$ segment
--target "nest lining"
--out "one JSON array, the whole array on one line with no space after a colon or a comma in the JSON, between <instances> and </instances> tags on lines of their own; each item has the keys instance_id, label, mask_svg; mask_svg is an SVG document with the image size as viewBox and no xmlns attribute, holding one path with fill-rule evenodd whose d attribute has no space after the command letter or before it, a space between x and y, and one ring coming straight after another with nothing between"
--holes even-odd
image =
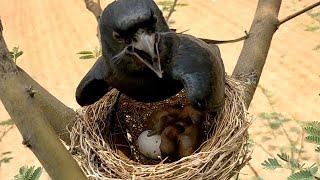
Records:
<instances>
[{"instance_id":1,"label":"nest lining","mask_svg":"<svg viewBox=\"0 0 320 180\"><path fill-rule=\"evenodd\" d=\"M248 138L248 128L251 122L244 105L243 93L244 87L242 83L230 77L227 77L225 106L215 116L207 115L204 126L206 137L200 148L190 156L184 157L177 161L166 163L164 160L160 162L146 158L136 150L135 143L141 132L145 130L145 118L155 109L170 105L181 106L186 105L187 101L185 94L183 91L167 100L154 103L144 103L135 101L123 95L120 99L114 115L108 114L108 110L118 91L113 90L93 105L82 108L77 111L77 119L73 125L71 131L71 149L75 157L87 175L93 179L199 179L229 179L241 170L241 169L249 159L249 152L246 145ZM131 159L126 158L118 149L125 148L131 151ZM120 143L115 137L122 137L129 137Z\"/></svg>"}]
</instances>

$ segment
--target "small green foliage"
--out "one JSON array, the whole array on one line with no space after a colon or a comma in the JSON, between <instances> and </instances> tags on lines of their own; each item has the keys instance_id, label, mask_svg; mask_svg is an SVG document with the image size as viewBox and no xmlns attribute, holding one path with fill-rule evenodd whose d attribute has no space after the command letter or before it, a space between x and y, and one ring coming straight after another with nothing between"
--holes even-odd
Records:
<instances>
[{"instance_id":1,"label":"small green foliage","mask_svg":"<svg viewBox=\"0 0 320 180\"><path fill-rule=\"evenodd\" d=\"M291 158L290 157L288 164L290 169L294 170L298 169L302 169L303 168L305 164L300 164L298 161L298 160Z\"/></svg>"},{"instance_id":2,"label":"small green foliage","mask_svg":"<svg viewBox=\"0 0 320 180\"><path fill-rule=\"evenodd\" d=\"M17 58L18 59L23 53L23 51L21 51L20 52L19 47L13 47L13 50L8 52L10 53L10 55L16 65Z\"/></svg>"},{"instance_id":3,"label":"small green foliage","mask_svg":"<svg viewBox=\"0 0 320 180\"><path fill-rule=\"evenodd\" d=\"M30 167L24 166L20 168L19 172L20 173L15 176L14 175L14 180L37 180L39 179L42 172L42 168L40 167L39 167L35 169L35 167L34 166Z\"/></svg>"},{"instance_id":4,"label":"small green foliage","mask_svg":"<svg viewBox=\"0 0 320 180\"><path fill-rule=\"evenodd\" d=\"M10 119L3 121L0 122L0 126L9 126L14 124L14 122Z\"/></svg>"},{"instance_id":5,"label":"small green foliage","mask_svg":"<svg viewBox=\"0 0 320 180\"><path fill-rule=\"evenodd\" d=\"M313 165L306 169L308 170L314 175L318 172L318 168L315 163L314 165L313 163Z\"/></svg>"},{"instance_id":6,"label":"small green foliage","mask_svg":"<svg viewBox=\"0 0 320 180\"><path fill-rule=\"evenodd\" d=\"M320 122L318 121L312 121L307 123L306 123L305 127L311 126L312 127L318 129L320 129Z\"/></svg>"},{"instance_id":7,"label":"small green foliage","mask_svg":"<svg viewBox=\"0 0 320 180\"><path fill-rule=\"evenodd\" d=\"M269 159L264 161L262 164L262 167L263 165L265 169L273 170L278 168L282 168L282 165L278 163L280 162L276 161L278 160L274 158L269 158Z\"/></svg>"},{"instance_id":8,"label":"small green foliage","mask_svg":"<svg viewBox=\"0 0 320 180\"><path fill-rule=\"evenodd\" d=\"M96 59L100 57L101 55L101 50L100 48L96 48L92 51L81 51L76 54L82 55L78 58L81 59Z\"/></svg>"},{"instance_id":9,"label":"small green foliage","mask_svg":"<svg viewBox=\"0 0 320 180\"><path fill-rule=\"evenodd\" d=\"M286 162L289 162L290 159L289 155L288 155L285 153L280 153L282 154L277 154L278 157L282 160Z\"/></svg>"},{"instance_id":10,"label":"small green foliage","mask_svg":"<svg viewBox=\"0 0 320 180\"><path fill-rule=\"evenodd\" d=\"M313 143L319 145L320 145L320 122L316 121L311 122L307 123L305 127L304 126L305 133L306 131L307 137L304 139L308 142ZM316 152L320 152L320 146L318 146L315 150Z\"/></svg>"},{"instance_id":11,"label":"small green foliage","mask_svg":"<svg viewBox=\"0 0 320 180\"><path fill-rule=\"evenodd\" d=\"M9 151L7 152L5 152L0 155L0 168L1 166L1 165L5 163L9 163L12 158L13 160L13 157L8 157L9 153L10 154L12 153Z\"/></svg>"},{"instance_id":12,"label":"small green foliage","mask_svg":"<svg viewBox=\"0 0 320 180\"><path fill-rule=\"evenodd\" d=\"M318 171L318 165L314 164L308 167L306 167L305 163L300 163L299 160L302 159L301 157L298 159L291 157L287 154L283 152L281 154L277 154L277 155L283 163L283 165L282 165L278 162L276 158L270 158L262 163L262 165L266 169L273 170L278 168L287 169L291 170L291 174L288 178L288 180L307 180L320 179L320 178L316 176L316 175ZM303 128L308 136L304 139L308 142L311 142L320 145L320 122L315 121L313 122L308 122ZM304 151L301 149L297 149L298 151L296 152L296 150L291 150L292 153L297 153L301 154L300 153ZM320 146L315 150L320 153ZM270 115L265 115L266 119L270 117ZM291 144L292 148L296 146L292 144ZM274 115L273 118L275 117Z\"/></svg>"},{"instance_id":13,"label":"small green foliage","mask_svg":"<svg viewBox=\"0 0 320 180\"><path fill-rule=\"evenodd\" d=\"M310 180L308 179L312 180L315 178L313 178L313 174L308 170L301 170L301 171L291 174L288 178L288 180Z\"/></svg>"},{"instance_id":14,"label":"small green foliage","mask_svg":"<svg viewBox=\"0 0 320 180\"><path fill-rule=\"evenodd\" d=\"M279 128L284 123L290 120L291 119L285 118L282 114L275 112L271 112L273 113L260 113L259 116L263 119L271 121L269 125L271 129L275 130Z\"/></svg>"},{"instance_id":15,"label":"small green foliage","mask_svg":"<svg viewBox=\"0 0 320 180\"><path fill-rule=\"evenodd\" d=\"M307 142L312 142L310 143L319 144L320 146L320 137L316 136L307 136L306 139Z\"/></svg>"},{"instance_id":16,"label":"small green foliage","mask_svg":"<svg viewBox=\"0 0 320 180\"><path fill-rule=\"evenodd\" d=\"M174 1L172 0L164 0L166 1L161 1L157 4L161 6L162 6L162 10L163 12L170 11L174 3ZM176 6L180 6L181 7L186 6L189 4L185 3L177 3Z\"/></svg>"},{"instance_id":17,"label":"small green foliage","mask_svg":"<svg viewBox=\"0 0 320 180\"><path fill-rule=\"evenodd\" d=\"M311 26L309 24L305 30L310 32L314 32L320 29L320 26Z\"/></svg>"},{"instance_id":18,"label":"small green foliage","mask_svg":"<svg viewBox=\"0 0 320 180\"><path fill-rule=\"evenodd\" d=\"M309 127L305 127L304 129L307 134L311 136L315 136L319 137L320 135L320 129L310 126Z\"/></svg>"}]
</instances>

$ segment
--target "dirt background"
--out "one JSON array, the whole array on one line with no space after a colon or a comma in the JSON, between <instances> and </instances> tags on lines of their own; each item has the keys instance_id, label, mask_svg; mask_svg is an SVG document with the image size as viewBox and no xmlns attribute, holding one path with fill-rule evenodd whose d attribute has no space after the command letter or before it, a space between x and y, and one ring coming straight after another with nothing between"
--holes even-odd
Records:
<instances>
[{"instance_id":1,"label":"dirt background","mask_svg":"<svg viewBox=\"0 0 320 180\"><path fill-rule=\"evenodd\" d=\"M94 17L86 9L83 1L77 0L64 1L36 0L23 1L17 0L0 0L0 14L4 28L4 36L10 50L17 45L24 53L17 63L46 89L64 103L75 109L79 108L74 97L75 89L78 83L94 62L90 60L79 60L77 53L82 50L93 50L98 44L96 36L96 23ZM273 172L262 169L261 163L269 157L268 153L275 155L282 148L288 144L286 136L278 131L268 142L264 137L269 136L273 133L263 120L258 115L262 112L281 112L284 116L296 120L285 124L284 128L295 127L300 127L299 122L304 121L318 121L320 117L319 107L320 103L320 44L320 17L312 14L320 13L320 8L318 7L308 13L300 16L282 25L274 36L260 83L250 108L250 112L257 117L250 129L252 142L256 142L252 156L254 160L250 162L256 173L265 179L285 179L290 171L277 170ZM182 0L178 1L188 5L183 7L178 7L171 19L175 22L171 25L179 31L190 29L187 33L195 36L222 40L236 38L244 35L244 30L249 30L255 11L257 0ZM2 164L0 168L0 180L11 179L17 173L19 168L24 165L33 166L40 166L40 164L31 152L21 144L22 139L16 127L0 126L0 137L4 135L0 142L0 153L10 151L9 157L13 157L9 163ZM227 73L231 74L242 47L243 42L220 45L221 50ZM280 19L317 1L307 1L287 0L282 2L282 7L279 15ZM319 162L319 157L314 156L312 144L303 144L304 150L301 156L310 164L314 162ZM240 179L252 179L255 173L247 166L241 173ZM5 109L0 102L0 122L10 118ZM295 138L300 135L290 132L290 137ZM40 179L49 179L48 175L43 175ZM108 4L110 0L102 2Z\"/></svg>"}]
</instances>

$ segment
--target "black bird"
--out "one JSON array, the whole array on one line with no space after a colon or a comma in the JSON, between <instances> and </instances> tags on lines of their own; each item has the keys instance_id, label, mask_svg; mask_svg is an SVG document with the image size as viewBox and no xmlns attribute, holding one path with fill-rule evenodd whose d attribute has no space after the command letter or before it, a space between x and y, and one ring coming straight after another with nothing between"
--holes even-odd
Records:
<instances>
[{"instance_id":1,"label":"black bird","mask_svg":"<svg viewBox=\"0 0 320 180\"><path fill-rule=\"evenodd\" d=\"M78 103L82 106L91 104L98 100L112 88L116 88L121 92L138 101L147 102L153 102L163 100L177 93L184 87L186 90L188 99L196 109L201 110L215 111L224 103L224 91L225 85L224 68L218 47L216 46L211 47L204 42L192 36L188 35L177 34L171 31L165 21L160 10L152 0L118 0L108 5L103 12L99 24L101 39L102 51L102 55L82 80L76 90L76 98Z\"/></svg>"}]
</instances>

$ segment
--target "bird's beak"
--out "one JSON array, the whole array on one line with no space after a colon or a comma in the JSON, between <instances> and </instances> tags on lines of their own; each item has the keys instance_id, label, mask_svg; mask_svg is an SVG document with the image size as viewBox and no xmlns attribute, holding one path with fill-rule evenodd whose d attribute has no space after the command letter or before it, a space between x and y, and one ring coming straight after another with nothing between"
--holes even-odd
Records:
<instances>
[{"instance_id":1,"label":"bird's beak","mask_svg":"<svg viewBox=\"0 0 320 180\"><path fill-rule=\"evenodd\" d=\"M145 33L147 32L139 31L136 36L136 42L132 42L134 43L132 44L134 48L145 52L145 53L149 54L152 60L151 64L148 60L147 60L141 57L139 54L135 53L134 54L145 64L153 71L156 73L159 78L162 78L162 74L161 65L157 44L158 43L157 40L156 35L155 33L149 34Z\"/></svg>"}]
</instances>

